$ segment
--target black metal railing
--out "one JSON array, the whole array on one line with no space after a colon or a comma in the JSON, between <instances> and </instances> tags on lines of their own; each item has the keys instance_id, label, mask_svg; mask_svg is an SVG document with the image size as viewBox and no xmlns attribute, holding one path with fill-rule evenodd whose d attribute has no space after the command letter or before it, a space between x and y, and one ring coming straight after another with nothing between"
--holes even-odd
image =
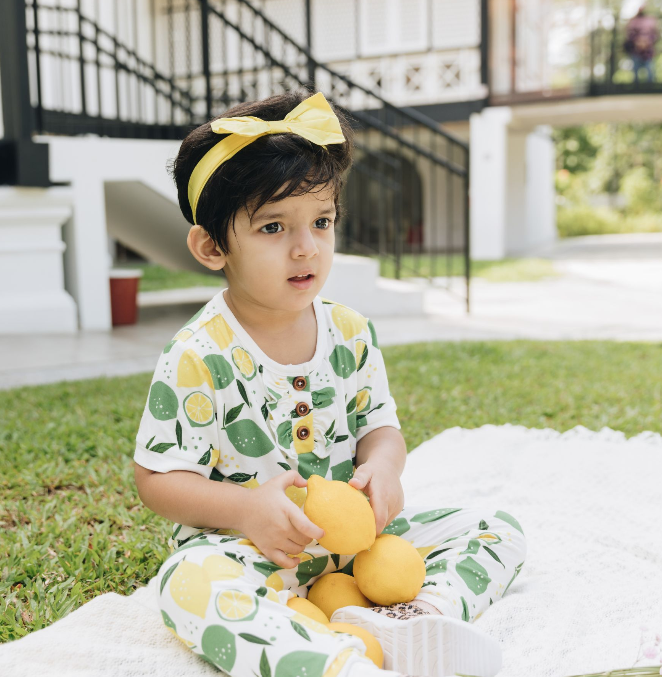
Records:
<instances>
[{"instance_id":1,"label":"black metal railing","mask_svg":"<svg viewBox=\"0 0 662 677\"><path fill-rule=\"evenodd\" d=\"M33 133L73 135L87 133L118 137L180 139L191 129L239 102L263 98L298 86L321 92L349 115L356 130L356 156L345 187L346 216L338 234L338 251L380 257L396 277L415 276L434 281L469 302L470 274L469 249L469 145L412 109L400 108L314 59L310 45L300 45L249 0L129 0L109 2L96 0L6 0L17 7L23 6L30 88L27 106ZM6 63L1 60L4 101Z\"/></svg>"}]
</instances>

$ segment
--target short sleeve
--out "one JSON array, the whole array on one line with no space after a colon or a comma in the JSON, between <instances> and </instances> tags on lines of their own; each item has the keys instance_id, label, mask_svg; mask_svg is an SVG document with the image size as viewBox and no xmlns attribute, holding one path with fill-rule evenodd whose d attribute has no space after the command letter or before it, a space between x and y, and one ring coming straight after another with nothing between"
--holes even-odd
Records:
<instances>
[{"instance_id":1,"label":"short sleeve","mask_svg":"<svg viewBox=\"0 0 662 677\"><path fill-rule=\"evenodd\" d=\"M219 437L216 417L217 401L210 371L203 360L187 342L175 341L160 355L155 369L136 438L136 445L133 459L138 464L155 472L168 472L174 470L187 470L209 478L219 455Z\"/></svg>"},{"instance_id":2,"label":"short sleeve","mask_svg":"<svg viewBox=\"0 0 662 677\"><path fill-rule=\"evenodd\" d=\"M357 443L368 433L380 427L389 426L402 429L396 414L397 405L390 393L386 369L381 351L378 344L376 332L373 323L368 319L369 334L365 339L365 347L366 355L361 354L357 360L359 365L357 377L357 400L356 439Z\"/></svg>"}]
</instances>

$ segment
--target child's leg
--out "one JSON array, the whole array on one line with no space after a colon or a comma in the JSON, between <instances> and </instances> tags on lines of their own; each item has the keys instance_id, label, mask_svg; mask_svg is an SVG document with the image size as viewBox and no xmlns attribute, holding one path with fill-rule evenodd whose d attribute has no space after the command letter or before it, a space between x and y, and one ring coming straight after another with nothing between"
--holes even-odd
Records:
<instances>
[{"instance_id":1,"label":"child's leg","mask_svg":"<svg viewBox=\"0 0 662 677\"><path fill-rule=\"evenodd\" d=\"M315 542L305 550L311 557L293 569L283 569L268 560L249 541L239 538L208 534L193 539L172 553L157 573L157 593L164 623L192 651L233 677L251 677L268 674L274 677L289 677L302 674L308 677L348 677L353 665L371 663L364 655L365 645L357 637L335 632L286 606L286 601L296 593L305 598L309 586L322 574L337 570L336 558Z\"/></svg>"},{"instance_id":2,"label":"child's leg","mask_svg":"<svg viewBox=\"0 0 662 677\"><path fill-rule=\"evenodd\" d=\"M526 540L520 525L514 517L501 510L482 508L461 509L453 508L435 509L411 506L404 508L398 517L385 529L383 533L394 533L413 543L424 558L427 572L424 586L416 599L433 605L443 614L470 622L474 621L492 604L501 599L522 568L526 554Z\"/></svg>"}]
</instances>

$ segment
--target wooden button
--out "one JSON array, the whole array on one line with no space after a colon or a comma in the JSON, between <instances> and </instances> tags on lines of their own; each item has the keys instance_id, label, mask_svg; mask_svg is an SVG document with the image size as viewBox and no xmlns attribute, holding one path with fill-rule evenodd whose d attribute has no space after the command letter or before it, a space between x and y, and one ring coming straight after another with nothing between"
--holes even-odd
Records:
<instances>
[{"instance_id":1,"label":"wooden button","mask_svg":"<svg viewBox=\"0 0 662 677\"><path fill-rule=\"evenodd\" d=\"M310 434L309 428L305 426L302 426L297 429L297 436L300 440L304 440L308 438Z\"/></svg>"},{"instance_id":2,"label":"wooden button","mask_svg":"<svg viewBox=\"0 0 662 677\"><path fill-rule=\"evenodd\" d=\"M309 410L309 406L304 402L299 402L296 407L296 412L302 417L308 414Z\"/></svg>"},{"instance_id":3,"label":"wooden button","mask_svg":"<svg viewBox=\"0 0 662 677\"><path fill-rule=\"evenodd\" d=\"M296 377L293 381L293 385L296 390L303 390L306 388L307 382L306 378L302 376L298 377Z\"/></svg>"}]
</instances>

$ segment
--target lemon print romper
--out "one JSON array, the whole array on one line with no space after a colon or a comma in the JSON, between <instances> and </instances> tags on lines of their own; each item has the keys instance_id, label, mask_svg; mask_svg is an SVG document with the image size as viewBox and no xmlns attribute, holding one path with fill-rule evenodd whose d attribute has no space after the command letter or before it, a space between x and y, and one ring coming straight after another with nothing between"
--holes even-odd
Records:
<instances>
[{"instance_id":1,"label":"lemon print romper","mask_svg":"<svg viewBox=\"0 0 662 677\"><path fill-rule=\"evenodd\" d=\"M239 484L248 491L292 468L306 478L313 474L347 482L354 472L357 443L369 432L383 426L400 427L373 323L352 309L316 295L313 303L318 329L315 355L307 364L281 365L265 355L229 310L222 290L186 323L160 354L137 435L134 461L156 472L183 470L198 473L212 481ZM231 530L176 524L168 541L170 553L157 574L157 592L164 626L196 655L233 677L346 677L356 662L368 663L363 642L357 636L336 632L285 605L295 595L306 597L310 587L322 575L339 571L351 575L354 556L331 553L314 540L305 548L300 565L287 570L268 560L244 534ZM427 576L418 599L429 602L445 614L471 622L505 594L524 564L526 546L521 526L514 517L500 510L408 505L384 530L410 541L425 560ZM307 489L289 487L287 495L301 510Z\"/></svg>"}]
</instances>

